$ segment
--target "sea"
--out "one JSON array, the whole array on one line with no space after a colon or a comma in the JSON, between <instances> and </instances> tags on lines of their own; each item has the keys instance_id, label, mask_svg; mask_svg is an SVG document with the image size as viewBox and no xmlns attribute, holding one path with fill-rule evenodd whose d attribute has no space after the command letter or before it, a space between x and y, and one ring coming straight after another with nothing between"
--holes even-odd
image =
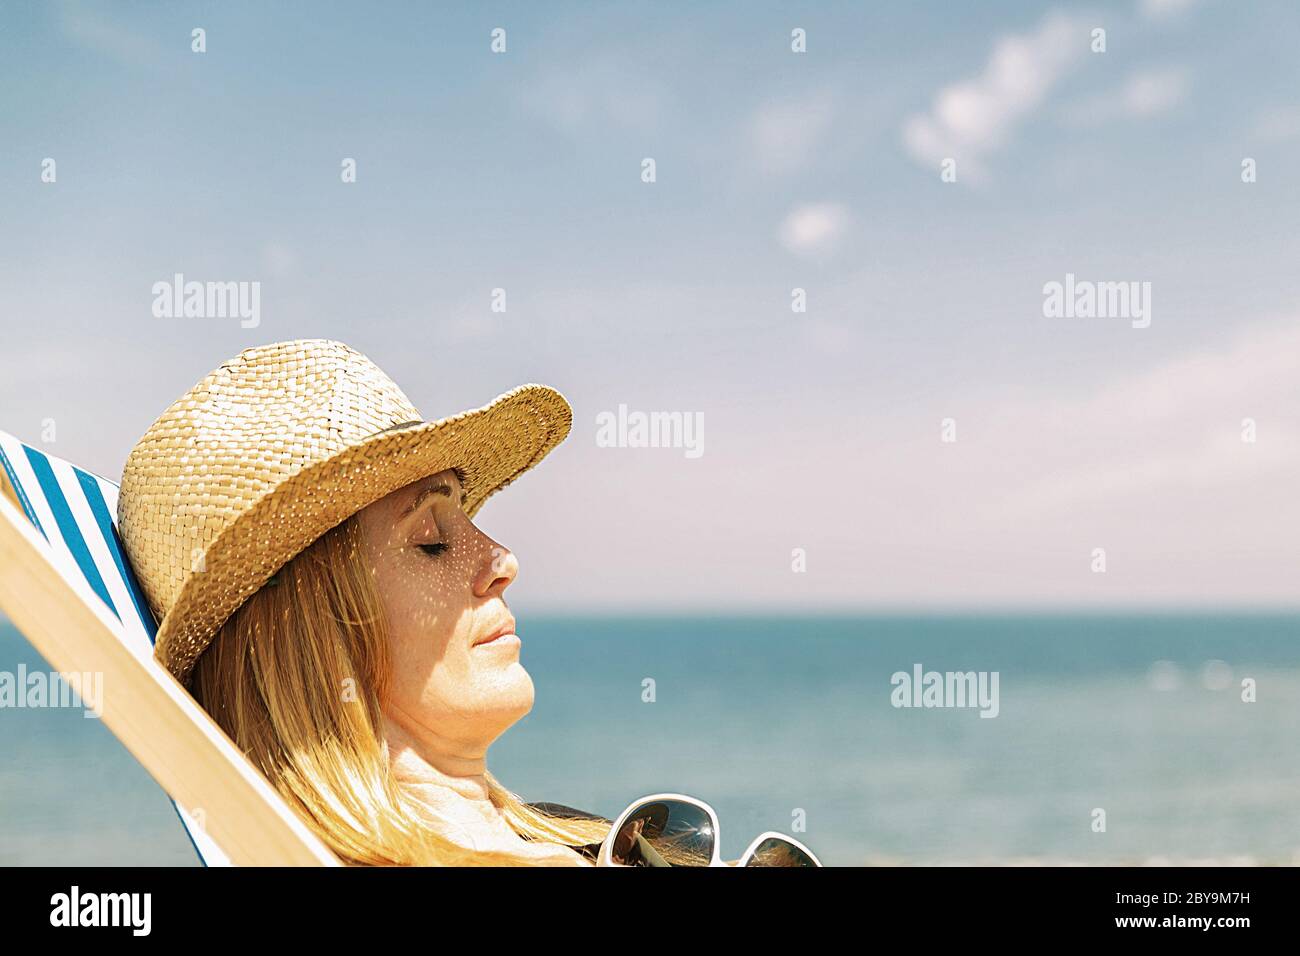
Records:
<instances>
[{"instance_id":1,"label":"sea","mask_svg":"<svg viewBox=\"0 0 1300 956\"><path fill-rule=\"evenodd\" d=\"M735 857L763 830L787 831L811 847L826 865L1103 864L1300 864L1300 614L1004 614L831 616L521 616L522 658L537 688L534 709L491 747L488 767L500 781L528 800L558 802L611 817L640 796L667 791L696 796L717 809L724 856ZM102 723L74 709L0 709L0 865L197 865L197 858L166 796ZM49 668L12 626L0 621L0 671ZM946 674L975 674L996 697L996 708L949 694ZM932 672L941 683L927 702L909 681Z\"/></svg>"}]
</instances>

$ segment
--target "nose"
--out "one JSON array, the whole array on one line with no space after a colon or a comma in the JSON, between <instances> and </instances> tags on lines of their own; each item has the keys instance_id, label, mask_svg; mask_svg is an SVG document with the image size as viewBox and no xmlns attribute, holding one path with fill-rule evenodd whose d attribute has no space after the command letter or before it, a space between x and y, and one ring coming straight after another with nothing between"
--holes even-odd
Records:
<instances>
[{"instance_id":1,"label":"nose","mask_svg":"<svg viewBox=\"0 0 1300 956\"><path fill-rule=\"evenodd\" d=\"M485 559L474 579L474 593L476 597L483 598L491 596L499 597L517 576L519 568L518 562L512 551L496 542L485 537L486 548Z\"/></svg>"}]
</instances>

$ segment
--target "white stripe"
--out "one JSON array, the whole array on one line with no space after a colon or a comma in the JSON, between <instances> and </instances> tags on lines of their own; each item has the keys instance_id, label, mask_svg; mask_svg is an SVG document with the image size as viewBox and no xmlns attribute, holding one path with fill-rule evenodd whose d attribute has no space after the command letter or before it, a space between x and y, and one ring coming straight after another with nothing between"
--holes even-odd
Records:
<instances>
[{"instance_id":1,"label":"white stripe","mask_svg":"<svg viewBox=\"0 0 1300 956\"><path fill-rule=\"evenodd\" d=\"M89 553L104 583L105 587L120 618L119 639L138 656L148 659L152 656L152 646L141 624L130 594L121 577L72 466L64 460L51 457L49 461L56 480L62 490L70 511L82 535Z\"/></svg>"},{"instance_id":2,"label":"white stripe","mask_svg":"<svg viewBox=\"0 0 1300 956\"><path fill-rule=\"evenodd\" d=\"M120 532L117 521L117 506L119 494L119 487L110 480L88 472L94 478L99 487L114 527L120 537ZM141 627L152 648L153 638L157 630L157 623L148 605L147 597L140 591L141 613L147 616ZM124 552L121 551L123 566L130 567L130 562Z\"/></svg>"},{"instance_id":3,"label":"white stripe","mask_svg":"<svg viewBox=\"0 0 1300 956\"><path fill-rule=\"evenodd\" d=\"M140 596L141 606L138 611L132 598L129 582L123 580L122 585L126 592L129 603L127 610L122 612L124 620L130 618L133 632L137 630L146 653L151 657L153 650L153 638L156 632L156 624L142 592ZM86 472L98 486L113 527L117 530L116 511L118 495L118 486L107 479L92 473ZM124 569L130 567L129 559L118 546L116 537L112 542L113 549L120 556ZM121 575L114 562L111 572L120 579ZM104 540L101 533L100 540Z\"/></svg>"},{"instance_id":4,"label":"white stripe","mask_svg":"<svg viewBox=\"0 0 1300 956\"><path fill-rule=\"evenodd\" d=\"M75 559L64 542L57 523L39 482L29 462L22 443L6 433L0 433L0 443L47 538L49 545L47 550L55 566L66 579L84 582L84 577Z\"/></svg>"},{"instance_id":5,"label":"white stripe","mask_svg":"<svg viewBox=\"0 0 1300 956\"><path fill-rule=\"evenodd\" d=\"M89 473L94 477L99 486L107 508L111 517L115 529L118 523L117 514L117 509L119 494L119 488L117 484L93 473Z\"/></svg>"},{"instance_id":6,"label":"white stripe","mask_svg":"<svg viewBox=\"0 0 1300 956\"><path fill-rule=\"evenodd\" d=\"M204 862L210 867L228 867L232 865L227 855L220 849L208 833L196 823L188 812L180 804L173 801L174 805L179 813L183 824L194 842Z\"/></svg>"},{"instance_id":7,"label":"white stripe","mask_svg":"<svg viewBox=\"0 0 1300 956\"><path fill-rule=\"evenodd\" d=\"M16 473L21 465L26 467L26 458L23 452L21 443L13 436L0 430L0 447ZM24 481L20 474L17 479L22 487L14 490L18 493L21 502L25 495L29 497L27 484L35 484L34 476ZM20 508L26 516L26 506L20 504ZM6 474L6 480L10 476Z\"/></svg>"}]
</instances>

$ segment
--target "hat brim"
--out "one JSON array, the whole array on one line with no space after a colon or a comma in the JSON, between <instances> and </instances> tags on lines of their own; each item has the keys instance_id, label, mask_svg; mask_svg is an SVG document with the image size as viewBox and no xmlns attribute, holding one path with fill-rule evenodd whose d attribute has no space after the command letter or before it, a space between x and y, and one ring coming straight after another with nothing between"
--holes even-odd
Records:
<instances>
[{"instance_id":1,"label":"hat brim","mask_svg":"<svg viewBox=\"0 0 1300 956\"><path fill-rule=\"evenodd\" d=\"M572 410L560 392L542 385L524 385L502 395L484 407L446 418L382 431L324 459L307 465L261 496L211 543L202 556L202 570L190 574L156 634L154 657L185 685L194 664L226 620L284 564L360 509L421 478L455 467L462 475L466 513L472 517L489 497L535 465L566 437L572 424Z\"/></svg>"}]
</instances>

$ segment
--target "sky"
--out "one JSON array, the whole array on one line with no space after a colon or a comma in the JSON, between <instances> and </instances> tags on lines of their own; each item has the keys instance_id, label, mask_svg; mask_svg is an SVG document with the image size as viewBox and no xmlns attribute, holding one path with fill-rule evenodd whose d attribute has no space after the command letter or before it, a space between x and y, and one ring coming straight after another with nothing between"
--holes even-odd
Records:
<instances>
[{"instance_id":1,"label":"sky","mask_svg":"<svg viewBox=\"0 0 1300 956\"><path fill-rule=\"evenodd\" d=\"M841 611L883 609L1275 608L1300 606L1300 185L1300 8L1291 3L1133 0L1082 5L1015 3L492 4L7 3L0 14L0 427L46 451L116 479L132 445L166 406L223 361L250 346L309 336L344 340L387 371L429 420L479 406L523 381L556 386L575 407L574 433L544 464L488 503L477 521L520 557L512 606L560 611ZM192 280L260 283L259 318L155 316L153 284L179 273ZM622 407L699 416L702 449L601 447L598 418ZM1149 288L1148 325L1126 316L1046 315L1044 286L1068 278Z\"/></svg>"}]
</instances>

